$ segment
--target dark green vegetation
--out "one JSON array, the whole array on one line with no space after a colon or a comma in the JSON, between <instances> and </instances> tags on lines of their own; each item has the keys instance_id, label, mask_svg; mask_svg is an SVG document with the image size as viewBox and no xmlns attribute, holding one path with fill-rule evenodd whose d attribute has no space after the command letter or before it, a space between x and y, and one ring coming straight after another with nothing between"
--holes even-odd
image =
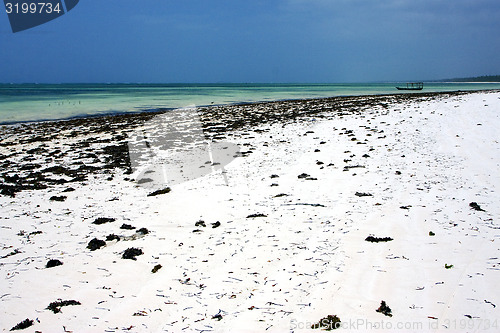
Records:
<instances>
[{"instance_id":1,"label":"dark green vegetation","mask_svg":"<svg viewBox=\"0 0 500 333\"><path fill-rule=\"evenodd\" d=\"M464 78L460 78L446 79L440 80L437 82L500 82L500 75L485 75L487 76L481 76Z\"/></svg>"}]
</instances>

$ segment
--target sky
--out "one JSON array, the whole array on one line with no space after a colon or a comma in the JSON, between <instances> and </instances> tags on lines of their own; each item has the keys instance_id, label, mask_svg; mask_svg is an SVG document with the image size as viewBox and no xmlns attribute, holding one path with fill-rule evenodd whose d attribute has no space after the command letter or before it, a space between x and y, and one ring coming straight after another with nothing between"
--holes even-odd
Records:
<instances>
[{"instance_id":1,"label":"sky","mask_svg":"<svg viewBox=\"0 0 500 333\"><path fill-rule=\"evenodd\" d=\"M138 83L321 83L426 80L500 74L500 1L496 0L81 0L73 10L50 22L21 32L12 33L7 14L0 11L0 83L105 83L109 82Z\"/></svg>"}]
</instances>

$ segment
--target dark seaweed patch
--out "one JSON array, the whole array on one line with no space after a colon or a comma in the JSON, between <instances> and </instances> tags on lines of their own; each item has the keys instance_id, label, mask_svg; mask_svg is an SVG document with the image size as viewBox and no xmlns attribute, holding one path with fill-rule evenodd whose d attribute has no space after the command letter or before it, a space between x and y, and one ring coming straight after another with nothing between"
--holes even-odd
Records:
<instances>
[{"instance_id":1,"label":"dark seaweed patch","mask_svg":"<svg viewBox=\"0 0 500 333\"><path fill-rule=\"evenodd\" d=\"M48 307L46 309L53 311L53 313L57 313L61 312L61 307L66 306L82 305L81 304L81 303L77 301L73 300L67 300L63 301L58 301L50 303Z\"/></svg>"},{"instance_id":2,"label":"dark seaweed patch","mask_svg":"<svg viewBox=\"0 0 500 333\"><path fill-rule=\"evenodd\" d=\"M120 241L120 237L114 234L109 234L111 235L106 236L106 241L111 241L115 240Z\"/></svg>"},{"instance_id":3,"label":"dark seaweed patch","mask_svg":"<svg viewBox=\"0 0 500 333\"><path fill-rule=\"evenodd\" d=\"M267 217L267 215L259 213L255 213L257 214L251 214L246 217L248 218L252 218L263 217Z\"/></svg>"},{"instance_id":4,"label":"dark seaweed patch","mask_svg":"<svg viewBox=\"0 0 500 333\"><path fill-rule=\"evenodd\" d=\"M48 261L46 265L46 268L50 268L62 265L64 264L59 260L55 259L52 259Z\"/></svg>"},{"instance_id":5,"label":"dark seaweed patch","mask_svg":"<svg viewBox=\"0 0 500 333\"><path fill-rule=\"evenodd\" d=\"M129 230L131 230L136 229L136 228L129 224L125 224L125 223L121 225L120 229Z\"/></svg>"},{"instance_id":6,"label":"dark seaweed patch","mask_svg":"<svg viewBox=\"0 0 500 333\"><path fill-rule=\"evenodd\" d=\"M157 265L156 264L152 270L152 273L155 273L159 271L162 267L162 265L158 264Z\"/></svg>"},{"instance_id":7,"label":"dark seaweed patch","mask_svg":"<svg viewBox=\"0 0 500 333\"><path fill-rule=\"evenodd\" d=\"M365 240L365 241L378 243L379 242L386 242L394 240L392 239L394 238L386 237L381 238L372 236L368 236Z\"/></svg>"},{"instance_id":8,"label":"dark seaweed patch","mask_svg":"<svg viewBox=\"0 0 500 333\"><path fill-rule=\"evenodd\" d=\"M140 249L136 248L129 248L125 250L122 256L122 259L127 259L136 260L136 256L142 255L143 253L144 252Z\"/></svg>"},{"instance_id":9,"label":"dark seaweed patch","mask_svg":"<svg viewBox=\"0 0 500 333\"><path fill-rule=\"evenodd\" d=\"M468 205L472 208L470 209L473 209L477 211L486 211L480 207L480 205L475 202L472 202Z\"/></svg>"},{"instance_id":10,"label":"dark seaweed patch","mask_svg":"<svg viewBox=\"0 0 500 333\"><path fill-rule=\"evenodd\" d=\"M98 225L99 225L111 222L113 222L117 219L113 218L108 218L100 217L96 219L91 223Z\"/></svg>"},{"instance_id":11,"label":"dark seaweed patch","mask_svg":"<svg viewBox=\"0 0 500 333\"><path fill-rule=\"evenodd\" d=\"M382 300L381 303L380 307L375 311L378 312L390 317L392 317L392 311L389 306L387 306L386 302Z\"/></svg>"},{"instance_id":12,"label":"dark seaweed patch","mask_svg":"<svg viewBox=\"0 0 500 333\"><path fill-rule=\"evenodd\" d=\"M48 200L53 201L55 201L62 202L66 200L68 198L65 196L53 196Z\"/></svg>"},{"instance_id":13,"label":"dark seaweed patch","mask_svg":"<svg viewBox=\"0 0 500 333\"><path fill-rule=\"evenodd\" d=\"M168 187L160 190L158 190L153 192L147 195L148 197L155 196L168 193L172 190Z\"/></svg>"},{"instance_id":14,"label":"dark seaweed patch","mask_svg":"<svg viewBox=\"0 0 500 333\"><path fill-rule=\"evenodd\" d=\"M27 318L23 321L19 323L15 326L10 329L10 331L21 330L25 329L32 326L34 323L34 321Z\"/></svg>"},{"instance_id":15,"label":"dark seaweed patch","mask_svg":"<svg viewBox=\"0 0 500 333\"><path fill-rule=\"evenodd\" d=\"M94 238L88 243L87 248L91 250L92 251L94 251L101 248L102 247L106 246L106 245L105 241Z\"/></svg>"}]
</instances>

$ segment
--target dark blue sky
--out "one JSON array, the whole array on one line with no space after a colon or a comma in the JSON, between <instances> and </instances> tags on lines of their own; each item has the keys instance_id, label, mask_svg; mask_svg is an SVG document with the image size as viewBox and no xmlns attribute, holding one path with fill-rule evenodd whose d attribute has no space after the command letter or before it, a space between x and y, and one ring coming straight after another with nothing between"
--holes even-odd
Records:
<instances>
[{"instance_id":1,"label":"dark blue sky","mask_svg":"<svg viewBox=\"0 0 500 333\"><path fill-rule=\"evenodd\" d=\"M73 82L354 82L436 79L494 74L500 74L500 1L496 0L82 0L73 10L57 19L29 30L12 34L6 12L0 13L0 82L45 82L50 83Z\"/></svg>"}]
</instances>

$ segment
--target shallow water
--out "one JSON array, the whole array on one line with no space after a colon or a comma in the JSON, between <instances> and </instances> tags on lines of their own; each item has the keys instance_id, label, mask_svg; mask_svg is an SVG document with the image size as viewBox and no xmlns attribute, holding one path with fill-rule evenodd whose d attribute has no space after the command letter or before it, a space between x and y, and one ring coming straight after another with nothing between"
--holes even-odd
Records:
<instances>
[{"instance_id":1,"label":"shallow water","mask_svg":"<svg viewBox=\"0 0 500 333\"><path fill-rule=\"evenodd\" d=\"M362 95L406 93L395 89L396 83L365 83L363 84L0 84L0 123L6 123L55 119L61 119L80 116L153 110L160 108L176 108L188 106L202 106L214 104L225 104L324 97ZM422 92L431 92L465 90L500 89L500 83L426 83Z\"/></svg>"}]
</instances>

